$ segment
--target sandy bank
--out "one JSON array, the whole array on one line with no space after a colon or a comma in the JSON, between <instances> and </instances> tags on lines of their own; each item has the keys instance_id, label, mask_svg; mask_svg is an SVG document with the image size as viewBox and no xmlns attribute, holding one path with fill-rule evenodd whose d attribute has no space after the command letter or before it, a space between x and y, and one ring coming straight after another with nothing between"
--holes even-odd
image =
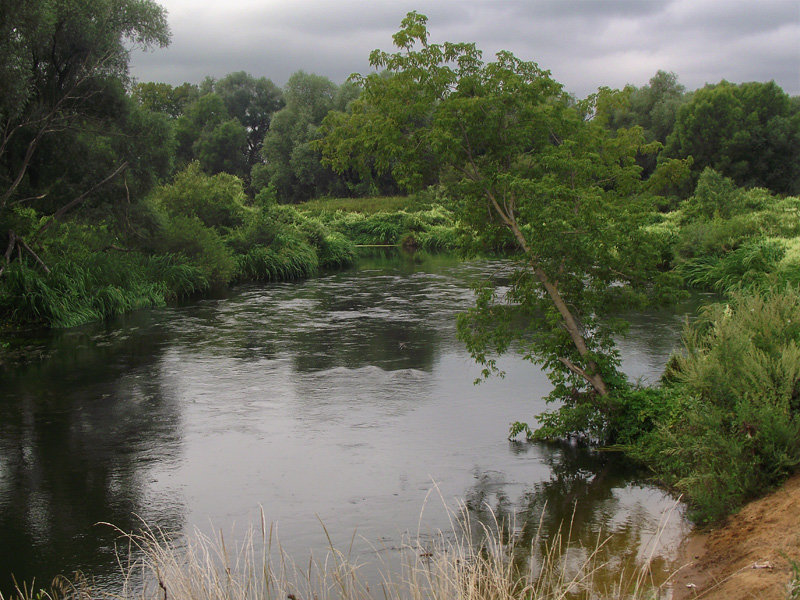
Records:
<instances>
[{"instance_id":1,"label":"sandy bank","mask_svg":"<svg viewBox=\"0 0 800 600\"><path fill-rule=\"evenodd\" d=\"M720 527L708 533L693 533L685 545L685 565L676 575L673 600L703 599L708 600L784 600L789 598L788 587L792 577L792 571L786 556L800 564L800 474L796 474L779 490L745 506L742 510L728 518Z\"/></svg>"}]
</instances>

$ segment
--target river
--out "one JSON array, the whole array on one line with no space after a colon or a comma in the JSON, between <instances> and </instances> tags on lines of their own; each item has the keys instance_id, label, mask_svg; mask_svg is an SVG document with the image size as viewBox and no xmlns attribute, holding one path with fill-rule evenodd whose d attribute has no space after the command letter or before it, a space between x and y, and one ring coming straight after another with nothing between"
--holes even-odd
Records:
<instances>
[{"instance_id":1,"label":"river","mask_svg":"<svg viewBox=\"0 0 800 600\"><path fill-rule=\"evenodd\" d=\"M462 501L477 520L513 515L522 533L543 522L550 529L575 511L573 528L581 542L591 544L600 531L618 536L620 547L642 552L675 502L614 454L593 453L568 445L536 445L506 440L509 423L542 412L550 384L538 368L512 355L500 361L507 376L474 386L479 370L455 336L454 315L471 304L470 282L502 273L508 264L501 261L462 262L446 257L416 258L400 255L363 258L355 268L300 282L241 286L219 297L127 315L105 323L50 333L27 341L47 355L47 359L0 372L0 592L9 593L12 572L19 581L47 582L55 573L79 570L92 576L99 586L113 588L119 581L114 548L119 536L101 521L131 532L145 522L172 532L212 531L241 532L263 512L277 528L284 549L301 561L311 551L320 554L327 546L322 521L336 545L347 546L357 531L356 553L360 562L397 551L405 536L448 528L447 509ZM634 315L630 334L620 342L626 373L654 381L680 337L681 309ZM677 511L660 540L667 555L689 527Z\"/></svg>"}]
</instances>

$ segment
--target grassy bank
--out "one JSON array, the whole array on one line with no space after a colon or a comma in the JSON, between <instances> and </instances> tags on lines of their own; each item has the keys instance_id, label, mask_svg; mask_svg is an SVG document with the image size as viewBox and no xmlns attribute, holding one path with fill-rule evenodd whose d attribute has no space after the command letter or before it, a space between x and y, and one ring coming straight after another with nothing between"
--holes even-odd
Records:
<instances>
[{"instance_id":1,"label":"grassy bank","mask_svg":"<svg viewBox=\"0 0 800 600\"><path fill-rule=\"evenodd\" d=\"M247 281L284 281L310 277L322 271L350 266L355 260L355 245L392 245L438 251L453 251L459 246L460 234L452 212L406 197L319 200L305 205L278 205L268 199L247 200L240 179L226 174L207 176L194 164L176 177L173 183L156 188L145 201L129 207L127 213L97 226L77 219L51 225L37 248L41 264L32 260L11 262L0 279L0 317L8 324L30 324L57 328L70 327L139 309L158 306L180 298L200 296L212 290ZM35 236L43 222L32 210L16 209L11 214L13 229L28 239Z\"/></svg>"}]
</instances>

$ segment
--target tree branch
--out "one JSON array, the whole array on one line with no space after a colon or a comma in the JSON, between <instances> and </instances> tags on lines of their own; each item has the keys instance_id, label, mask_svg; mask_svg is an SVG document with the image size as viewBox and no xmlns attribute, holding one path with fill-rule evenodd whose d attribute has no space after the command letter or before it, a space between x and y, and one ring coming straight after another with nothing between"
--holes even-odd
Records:
<instances>
[{"instance_id":1,"label":"tree branch","mask_svg":"<svg viewBox=\"0 0 800 600\"><path fill-rule=\"evenodd\" d=\"M50 219L43 224L36 232L33 236L35 240L42 233L51 227L54 222L62 217L67 212L82 202L85 198L103 185L111 180L128 166L128 162L124 161L117 169L104 179L62 207L52 215Z\"/></svg>"}]
</instances>

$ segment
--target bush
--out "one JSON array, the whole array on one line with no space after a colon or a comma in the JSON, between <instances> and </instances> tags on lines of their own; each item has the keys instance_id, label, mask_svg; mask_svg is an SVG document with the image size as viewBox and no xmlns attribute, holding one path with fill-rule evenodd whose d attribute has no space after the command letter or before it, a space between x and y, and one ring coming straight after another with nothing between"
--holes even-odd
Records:
<instances>
[{"instance_id":1,"label":"bush","mask_svg":"<svg viewBox=\"0 0 800 600\"><path fill-rule=\"evenodd\" d=\"M207 227L228 230L239 226L243 223L246 211L244 190L241 180L232 175L225 173L209 176L202 172L199 163L193 162L182 172L176 175L172 184L159 187L152 194L153 200L172 216L196 217Z\"/></svg>"},{"instance_id":2,"label":"bush","mask_svg":"<svg viewBox=\"0 0 800 600\"><path fill-rule=\"evenodd\" d=\"M164 305L167 291L165 285L154 277L148 257L135 253L105 253L101 252L51 263L51 272L47 274L20 263L15 263L8 268L0 286L0 312L15 322L41 323L58 328L74 326L143 308Z\"/></svg>"},{"instance_id":3,"label":"bush","mask_svg":"<svg viewBox=\"0 0 800 600\"><path fill-rule=\"evenodd\" d=\"M198 217L176 215L166 223L157 244L158 250L162 253L181 255L185 256L190 264L198 268L211 286L224 286L232 280L236 271L236 264L233 256L221 237L215 230L204 225Z\"/></svg>"},{"instance_id":4,"label":"bush","mask_svg":"<svg viewBox=\"0 0 800 600\"><path fill-rule=\"evenodd\" d=\"M341 234L337 232L333 232L325 235L319 247L319 261L320 267L332 269L345 267L354 263L356 258L355 245Z\"/></svg>"},{"instance_id":5,"label":"bush","mask_svg":"<svg viewBox=\"0 0 800 600\"><path fill-rule=\"evenodd\" d=\"M780 278L778 267L785 255L785 247L782 240L766 238L753 241L723 256L706 255L689 260L682 264L679 269L688 283L693 286L717 292L726 292L740 287L763 290L777 283Z\"/></svg>"},{"instance_id":6,"label":"bush","mask_svg":"<svg viewBox=\"0 0 800 600\"><path fill-rule=\"evenodd\" d=\"M267 281L281 281L298 279L312 276L318 271L319 261L316 250L304 241L291 235L284 234L276 237L273 244L269 247L257 245L252 247L245 253L237 256L237 275L240 280L245 279Z\"/></svg>"},{"instance_id":7,"label":"bush","mask_svg":"<svg viewBox=\"0 0 800 600\"><path fill-rule=\"evenodd\" d=\"M636 442L634 455L645 461L667 482L688 495L696 518L702 521L717 519L749 499L780 483L800 465L800 290L788 286L785 290L751 294L736 291L728 304L716 304L706 308L698 321L687 328L684 338L687 355L673 359L665 376L667 389L676 399L673 407L658 418L659 425Z\"/></svg>"}]
</instances>

